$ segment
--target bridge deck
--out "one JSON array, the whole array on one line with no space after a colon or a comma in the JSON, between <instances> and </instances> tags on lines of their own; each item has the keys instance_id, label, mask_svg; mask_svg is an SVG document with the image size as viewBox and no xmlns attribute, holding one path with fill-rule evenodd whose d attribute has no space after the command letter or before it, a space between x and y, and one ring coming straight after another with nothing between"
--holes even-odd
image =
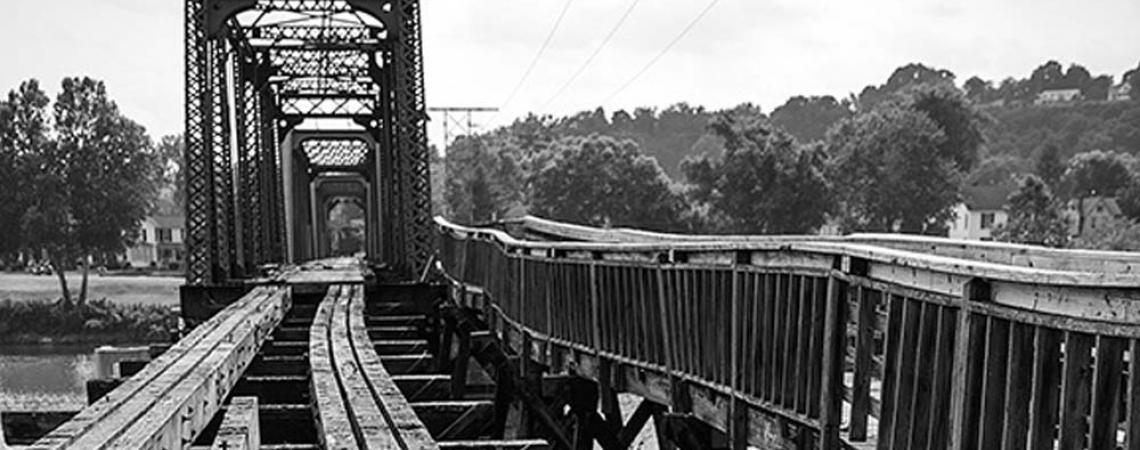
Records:
<instances>
[{"instance_id":1,"label":"bridge deck","mask_svg":"<svg viewBox=\"0 0 1140 450\"><path fill-rule=\"evenodd\" d=\"M523 439L525 430L546 427L543 435L564 448L598 442L606 448L625 448L649 418L672 439L727 440L736 448L944 448L947 441L955 448L1140 448L1140 274L1140 256L1072 253L909 240L900 246L931 248L930 254L895 248L886 236L878 244L811 239L611 243L521 241L497 230L464 228L441 222L440 277L450 289L415 284L384 284L354 259L322 261L287 270L228 306L123 385L36 444L33 448L174 448L208 444L231 396L257 396L263 448L547 448L548 441ZM627 423L616 406L616 391L638 395L644 400ZM1114 260L1110 267L1095 262L1102 255Z\"/></svg>"},{"instance_id":2,"label":"bridge deck","mask_svg":"<svg viewBox=\"0 0 1140 450\"><path fill-rule=\"evenodd\" d=\"M432 381L447 381L447 375L432 373L437 368L423 331L431 304L419 300L420 285L375 285L369 269L358 260L345 258L312 262L287 269L247 293L201 325L133 377L32 445L30 449L153 449L230 447L239 442L249 448L302 450L317 449L547 448L544 440L491 440L477 424L490 422L490 402L479 398L452 397L450 389L423 389ZM400 387L412 389L416 402L409 402ZM258 421L251 429L234 423Z\"/></svg>"}]
</instances>

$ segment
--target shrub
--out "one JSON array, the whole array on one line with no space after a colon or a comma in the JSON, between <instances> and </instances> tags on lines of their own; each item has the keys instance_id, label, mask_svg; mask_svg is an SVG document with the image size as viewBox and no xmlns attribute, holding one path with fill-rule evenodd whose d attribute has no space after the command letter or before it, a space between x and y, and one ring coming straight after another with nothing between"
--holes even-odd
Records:
<instances>
[{"instance_id":1,"label":"shrub","mask_svg":"<svg viewBox=\"0 0 1140 450\"><path fill-rule=\"evenodd\" d=\"M17 301L7 300L0 302L0 343L19 343L42 342L100 344L123 343L137 343L169 340L169 329L174 327L177 317L171 308L162 306L114 303L104 299L89 301L81 305L68 306L61 302L37 301Z\"/></svg>"}]
</instances>

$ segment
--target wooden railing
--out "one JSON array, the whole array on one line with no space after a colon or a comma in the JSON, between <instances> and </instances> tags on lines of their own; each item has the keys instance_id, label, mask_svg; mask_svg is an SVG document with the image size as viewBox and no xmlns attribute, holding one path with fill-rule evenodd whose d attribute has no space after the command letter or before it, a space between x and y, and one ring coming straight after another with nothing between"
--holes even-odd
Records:
<instances>
[{"instance_id":1,"label":"wooden railing","mask_svg":"<svg viewBox=\"0 0 1140 450\"><path fill-rule=\"evenodd\" d=\"M576 242L525 241L494 229L465 228L437 219L440 235L440 265L462 303L482 310L498 336L516 351L557 371L568 370L588 378L618 380L622 388L696 417L726 433L734 447L834 449L842 445L886 449L1140 449L1140 380L1133 355L1140 351L1140 276L1132 273L1140 258L1123 253L1088 253L892 236L837 238L726 238L659 235L649 240L607 231L603 238L590 239L591 229L578 226Z\"/></svg>"},{"instance_id":2,"label":"wooden railing","mask_svg":"<svg viewBox=\"0 0 1140 450\"><path fill-rule=\"evenodd\" d=\"M562 241L627 243L636 242L648 243L703 242L727 243L826 242L865 244L926 254L1036 268L1096 273L1140 273L1140 254L1129 252L1082 250L1063 250L1030 245L951 239L939 237L897 234L865 233L837 236L686 235L654 232L624 228L605 229L557 222L531 216L496 222L497 227L510 229L514 235L529 239Z\"/></svg>"}]
</instances>

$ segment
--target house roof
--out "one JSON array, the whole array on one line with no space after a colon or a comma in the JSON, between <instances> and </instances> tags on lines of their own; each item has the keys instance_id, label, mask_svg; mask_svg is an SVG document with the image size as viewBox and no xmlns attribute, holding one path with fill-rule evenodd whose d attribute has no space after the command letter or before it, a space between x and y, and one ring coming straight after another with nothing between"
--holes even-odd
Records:
<instances>
[{"instance_id":1,"label":"house roof","mask_svg":"<svg viewBox=\"0 0 1140 450\"><path fill-rule=\"evenodd\" d=\"M154 221L156 227L163 228L185 228L185 220L184 216L178 215L157 215L149 218Z\"/></svg>"},{"instance_id":2,"label":"house roof","mask_svg":"<svg viewBox=\"0 0 1140 450\"><path fill-rule=\"evenodd\" d=\"M1008 198L1016 189L1016 185L1009 183L1004 184L988 185L974 185L966 186L963 190L963 200L967 208L972 211L987 210L1003 210L1008 203Z\"/></svg>"},{"instance_id":3,"label":"house roof","mask_svg":"<svg viewBox=\"0 0 1140 450\"><path fill-rule=\"evenodd\" d=\"M1081 206L1083 216L1090 216L1094 214L1107 214L1114 217L1122 216L1122 212L1115 198L1098 196L1085 198L1082 201L1077 199L1069 200L1068 205L1069 209L1076 210L1079 203Z\"/></svg>"}]
</instances>

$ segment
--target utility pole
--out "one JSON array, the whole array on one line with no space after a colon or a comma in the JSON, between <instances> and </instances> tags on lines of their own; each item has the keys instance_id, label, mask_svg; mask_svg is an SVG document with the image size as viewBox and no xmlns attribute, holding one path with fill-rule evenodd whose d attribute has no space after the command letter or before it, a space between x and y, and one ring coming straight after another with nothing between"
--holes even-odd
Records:
<instances>
[{"instance_id":1,"label":"utility pole","mask_svg":"<svg viewBox=\"0 0 1140 450\"><path fill-rule=\"evenodd\" d=\"M443 123L444 139L443 152L446 155L452 137L451 130L451 126L454 125L461 131L456 136L473 134L476 126L473 120L473 113L490 112L498 112L499 108L489 107L429 107L428 112L439 112L443 113Z\"/></svg>"}]
</instances>

